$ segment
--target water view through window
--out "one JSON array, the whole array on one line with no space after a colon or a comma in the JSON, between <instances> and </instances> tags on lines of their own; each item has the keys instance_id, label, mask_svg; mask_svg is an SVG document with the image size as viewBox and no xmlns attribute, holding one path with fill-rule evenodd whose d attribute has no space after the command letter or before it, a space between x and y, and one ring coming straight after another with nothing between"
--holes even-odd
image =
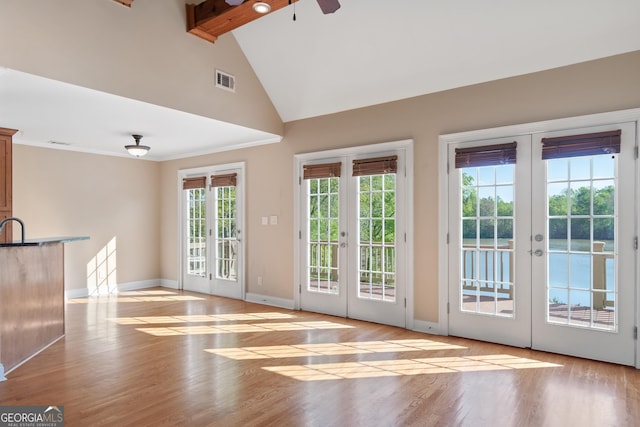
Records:
<instances>
[{"instance_id":1,"label":"water view through window","mask_svg":"<svg viewBox=\"0 0 640 427\"><path fill-rule=\"evenodd\" d=\"M616 159L611 154L547 160L546 186L547 224L546 236L539 236L546 240L546 321L550 323L609 330L615 330L617 322L616 303L617 297L616 274ZM517 285L514 263L514 228L516 220L514 198L514 165L501 165L461 168L461 204L462 215L461 276L461 311L491 315L513 317Z\"/></svg>"},{"instance_id":2,"label":"water view through window","mask_svg":"<svg viewBox=\"0 0 640 427\"><path fill-rule=\"evenodd\" d=\"M515 164L462 168L461 205L462 212L461 283L461 307L462 311L509 317L514 317L514 269L513 256L515 244L514 237L514 176Z\"/></svg>"},{"instance_id":3,"label":"water view through window","mask_svg":"<svg viewBox=\"0 0 640 427\"><path fill-rule=\"evenodd\" d=\"M616 329L616 301L617 297L615 256L616 248L616 180L615 176L616 160L612 154L547 160L548 247L547 318L548 322L578 326L609 329Z\"/></svg>"}]
</instances>

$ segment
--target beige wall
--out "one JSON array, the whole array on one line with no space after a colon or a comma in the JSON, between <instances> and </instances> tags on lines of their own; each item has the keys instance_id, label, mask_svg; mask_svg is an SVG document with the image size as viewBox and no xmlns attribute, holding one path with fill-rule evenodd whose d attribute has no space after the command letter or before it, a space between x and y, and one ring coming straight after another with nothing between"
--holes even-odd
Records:
<instances>
[{"instance_id":1,"label":"beige wall","mask_svg":"<svg viewBox=\"0 0 640 427\"><path fill-rule=\"evenodd\" d=\"M186 33L185 3L199 3L189 0L136 0L129 9L111 0L21 0L17 1L2 1L0 8L0 66L125 97L196 114L280 135L283 129L282 122L232 34L223 35L213 44ZM214 73L216 68L236 76L236 93L215 89Z\"/></svg>"},{"instance_id":2,"label":"beige wall","mask_svg":"<svg viewBox=\"0 0 640 427\"><path fill-rule=\"evenodd\" d=\"M176 280L178 272L177 247L177 210L176 182L178 169L240 161L247 161L247 229L244 236L247 243L247 291L282 298L293 299L293 155L298 153L413 138L415 142L414 160L415 276L415 319L438 322L438 245L437 238L438 216L438 136L442 134L640 107L640 52L628 54L572 66L448 91L317 118L287 123L283 142L272 145L162 163L162 278ZM279 224L274 227L260 226L260 216L279 214ZM263 276L264 286L256 286L256 276Z\"/></svg>"},{"instance_id":3,"label":"beige wall","mask_svg":"<svg viewBox=\"0 0 640 427\"><path fill-rule=\"evenodd\" d=\"M414 139L415 319L438 321L437 247L438 135L442 134L600 112L640 107L640 51L582 64L286 124L282 143L160 163L16 145L14 152L14 213L26 220L28 237L87 234L92 240L69 244L66 251L67 290L86 287L86 264L115 236L117 240L117 282L128 283L159 279L178 280L177 177L178 169L246 161L247 228L244 235L247 246L247 292L293 300L293 154L410 138ZM130 10L107 0L62 0L55 2L24 0L1 3L0 38L11 43L0 43L0 65L96 89L276 133L283 131L281 122L232 36L224 36L212 45L184 32L184 0L137 0ZM214 91L209 82L216 66L243 79L236 97L230 99L224 91ZM279 215L278 226L260 226L260 216ZM256 286L257 276L263 276L264 285Z\"/></svg>"},{"instance_id":4,"label":"beige wall","mask_svg":"<svg viewBox=\"0 0 640 427\"><path fill-rule=\"evenodd\" d=\"M192 158L165 162L162 165L162 191L161 222L163 226L161 272L163 279L178 280L178 205L177 176L178 170L214 165L233 163L242 161L246 162L246 228L243 233L246 245L247 291L274 297L292 299L293 243L293 160L289 144L277 143L250 149L225 152ZM262 216L278 215L278 225L262 226L260 222ZM257 276L263 276L263 286L256 286Z\"/></svg>"},{"instance_id":5,"label":"beige wall","mask_svg":"<svg viewBox=\"0 0 640 427\"><path fill-rule=\"evenodd\" d=\"M139 159L104 156L21 145L14 145L13 162L14 215L25 221L27 238L62 236L89 236L91 240L67 243L65 249L66 290L87 288L87 265L97 256L104 254L104 248L115 236L116 264L109 262L109 267L116 269L109 278L123 284L160 279L160 243L160 164Z\"/></svg>"}]
</instances>

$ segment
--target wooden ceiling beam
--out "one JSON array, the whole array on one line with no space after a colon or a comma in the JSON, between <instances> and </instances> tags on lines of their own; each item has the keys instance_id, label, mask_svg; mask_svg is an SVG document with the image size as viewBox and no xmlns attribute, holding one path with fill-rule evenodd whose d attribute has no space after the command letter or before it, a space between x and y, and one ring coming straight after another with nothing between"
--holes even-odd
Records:
<instances>
[{"instance_id":1,"label":"wooden ceiling beam","mask_svg":"<svg viewBox=\"0 0 640 427\"><path fill-rule=\"evenodd\" d=\"M113 0L116 2L128 7L131 7L133 0Z\"/></svg>"},{"instance_id":2,"label":"wooden ceiling beam","mask_svg":"<svg viewBox=\"0 0 640 427\"><path fill-rule=\"evenodd\" d=\"M247 0L237 6L230 6L223 0L206 0L197 5L191 4L186 4L187 28L187 32L214 43L219 36L257 19L263 16L253 10L253 5L258 0ZM271 6L271 12L281 9L289 4L289 0L262 0Z\"/></svg>"}]
</instances>

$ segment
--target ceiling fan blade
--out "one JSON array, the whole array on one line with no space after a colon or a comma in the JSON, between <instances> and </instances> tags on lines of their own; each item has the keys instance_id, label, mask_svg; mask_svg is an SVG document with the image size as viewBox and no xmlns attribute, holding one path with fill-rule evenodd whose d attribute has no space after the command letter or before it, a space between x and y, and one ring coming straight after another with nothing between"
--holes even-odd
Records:
<instances>
[{"instance_id":1,"label":"ceiling fan blade","mask_svg":"<svg viewBox=\"0 0 640 427\"><path fill-rule=\"evenodd\" d=\"M235 6L239 5L245 1L243 0L225 0L226 3L231 6Z\"/></svg>"},{"instance_id":2,"label":"ceiling fan blade","mask_svg":"<svg viewBox=\"0 0 640 427\"><path fill-rule=\"evenodd\" d=\"M333 13L340 8L340 4L338 0L317 0L318 3L323 13L326 14Z\"/></svg>"}]
</instances>

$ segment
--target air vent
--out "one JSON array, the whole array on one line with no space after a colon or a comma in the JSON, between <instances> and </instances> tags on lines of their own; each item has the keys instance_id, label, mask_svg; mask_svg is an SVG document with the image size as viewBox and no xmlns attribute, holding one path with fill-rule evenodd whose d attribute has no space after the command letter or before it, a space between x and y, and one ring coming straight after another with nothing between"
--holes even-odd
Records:
<instances>
[{"instance_id":1,"label":"air vent","mask_svg":"<svg viewBox=\"0 0 640 427\"><path fill-rule=\"evenodd\" d=\"M67 146L71 145L70 143L58 141L49 141L50 144L54 145Z\"/></svg>"},{"instance_id":2,"label":"air vent","mask_svg":"<svg viewBox=\"0 0 640 427\"><path fill-rule=\"evenodd\" d=\"M223 72L219 70L216 70L216 87L235 92L235 77L229 74Z\"/></svg>"}]
</instances>

